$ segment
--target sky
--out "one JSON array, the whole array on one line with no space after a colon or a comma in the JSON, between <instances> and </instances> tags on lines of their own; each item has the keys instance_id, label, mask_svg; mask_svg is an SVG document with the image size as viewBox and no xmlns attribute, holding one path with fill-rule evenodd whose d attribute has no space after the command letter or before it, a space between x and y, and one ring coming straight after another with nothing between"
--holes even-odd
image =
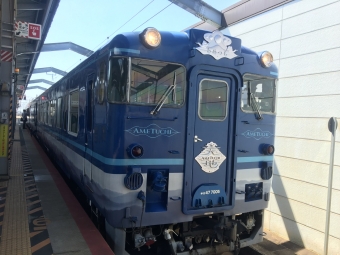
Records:
<instances>
[{"instance_id":1,"label":"sky","mask_svg":"<svg viewBox=\"0 0 340 255\"><path fill-rule=\"evenodd\" d=\"M153 27L163 31L180 31L202 20L167 0L95 0L61 0L48 33L45 43L72 42L88 49L94 51L107 43L116 35L123 32L141 31L148 27ZM41 52L37 62L35 68L52 67L68 72L87 58L84 56L70 50L65 51L47 52ZM205 2L220 11L230 6L240 0L205 0ZM19 111L27 107L28 103L43 92L41 89L34 89L25 91L26 100L22 100ZM56 83L62 76L49 71L48 73L32 74L31 80L41 79L45 79ZM50 86L45 83L35 83L31 86L40 86L46 88Z\"/></svg>"}]
</instances>

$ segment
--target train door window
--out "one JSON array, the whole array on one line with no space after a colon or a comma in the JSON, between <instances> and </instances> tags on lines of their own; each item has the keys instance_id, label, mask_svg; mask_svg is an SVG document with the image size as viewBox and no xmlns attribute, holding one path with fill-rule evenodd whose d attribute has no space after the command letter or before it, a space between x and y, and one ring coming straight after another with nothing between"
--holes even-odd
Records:
<instances>
[{"instance_id":1,"label":"train door window","mask_svg":"<svg viewBox=\"0 0 340 255\"><path fill-rule=\"evenodd\" d=\"M48 107L47 122L48 125L51 125L51 115L52 101L49 101Z\"/></svg>"},{"instance_id":2,"label":"train door window","mask_svg":"<svg viewBox=\"0 0 340 255\"><path fill-rule=\"evenodd\" d=\"M51 127L53 125L54 121L56 107L55 104L55 100L51 100L49 106L49 118L48 123Z\"/></svg>"},{"instance_id":3,"label":"train door window","mask_svg":"<svg viewBox=\"0 0 340 255\"><path fill-rule=\"evenodd\" d=\"M68 130L70 133L77 134L78 132L78 128L79 104L79 91L77 90L70 92L69 99L69 123Z\"/></svg>"},{"instance_id":4,"label":"train door window","mask_svg":"<svg viewBox=\"0 0 340 255\"><path fill-rule=\"evenodd\" d=\"M38 106L38 113L37 117L39 122L41 122L41 102Z\"/></svg>"},{"instance_id":5,"label":"train door window","mask_svg":"<svg viewBox=\"0 0 340 255\"><path fill-rule=\"evenodd\" d=\"M241 107L243 111L248 112L256 112L258 108L258 110L263 113L274 113L275 111L276 82L276 80L272 78L259 76L255 75L247 74L243 78L243 84L241 96Z\"/></svg>"},{"instance_id":6,"label":"train door window","mask_svg":"<svg viewBox=\"0 0 340 255\"><path fill-rule=\"evenodd\" d=\"M44 123L47 124L48 124L48 113L49 103L47 102L45 102L44 117Z\"/></svg>"},{"instance_id":7,"label":"train door window","mask_svg":"<svg viewBox=\"0 0 340 255\"><path fill-rule=\"evenodd\" d=\"M68 121L68 95L65 95L63 101L63 128L66 132L67 129Z\"/></svg>"},{"instance_id":8,"label":"train door window","mask_svg":"<svg viewBox=\"0 0 340 255\"><path fill-rule=\"evenodd\" d=\"M87 81L87 117L87 130L90 131L92 130L93 112L93 82L94 84L93 78L92 78Z\"/></svg>"},{"instance_id":9,"label":"train door window","mask_svg":"<svg viewBox=\"0 0 340 255\"><path fill-rule=\"evenodd\" d=\"M200 82L199 89L199 116L202 120L221 121L225 119L227 115L227 109L228 89L228 85L225 81L219 80L204 79Z\"/></svg>"},{"instance_id":10,"label":"train door window","mask_svg":"<svg viewBox=\"0 0 340 255\"><path fill-rule=\"evenodd\" d=\"M45 106L45 103L41 103L41 111L40 112L41 122L44 123L44 114L45 108L44 110Z\"/></svg>"},{"instance_id":11,"label":"train door window","mask_svg":"<svg viewBox=\"0 0 340 255\"><path fill-rule=\"evenodd\" d=\"M42 103L40 105L40 120L42 124L44 121L44 109L45 105L46 104Z\"/></svg>"},{"instance_id":12,"label":"train door window","mask_svg":"<svg viewBox=\"0 0 340 255\"><path fill-rule=\"evenodd\" d=\"M106 72L106 64L107 63L103 62L100 64L99 75L99 81L97 90L98 96L98 103L102 104L104 100L105 90Z\"/></svg>"},{"instance_id":13,"label":"train door window","mask_svg":"<svg viewBox=\"0 0 340 255\"><path fill-rule=\"evenodd\" d=\"M56 119L56 126L57 128L61 128L62 111L62 97L59 97L57 100L57 104Z\"/></svg>"}]
</instances>

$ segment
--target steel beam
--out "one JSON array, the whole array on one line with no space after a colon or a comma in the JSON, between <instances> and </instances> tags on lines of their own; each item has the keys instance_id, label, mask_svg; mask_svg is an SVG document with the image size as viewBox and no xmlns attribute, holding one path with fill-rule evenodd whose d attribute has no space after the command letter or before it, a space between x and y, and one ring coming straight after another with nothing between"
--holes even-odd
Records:
<instances>
[{"instance_id":1,"label":"steel beam","mask_svg":"<svg viewBox=\"0 0 340 255\"><path fill-rule=\"evenodd\" d=\"M44 83L51 85L55 84L54 83L54 82L49 81L45 79L38 79L34 80L30 80L28 84L39 83L41 82Z\"/></svg>"},{"instance_id":2,"label":"steel beam","mask_svg":"<svg viewBox=\"0 0 340 255\"><path fill-rule=\"evenodd\" d=\"M18 3L17 8L18 11L37 11L44 10L45 6L45 4L41 4L25 3Z\"/></svg>"},{"instance_id":3,"label":"steel beam","mask_svg":"<svg viewBox=\"0 0 340 255\"><path fill-rule=\"evenodd\" d=\"M204 1L200 0L168 0L171 2L175 4L185 10L193 14L201 19L206 22L212 25L217 29L221 29L227 26L227 24L224 17L222 13L206 3Z\"/></svg>"},{"instance_id":4,"label":"steel beam","mask_svg":"<svg viewBox=\"0 0 340 255\"><path fill-rule=\"evenodd\" d=\"M71 50L80 54L88 57L93 54L93 51L90 50L84 47L78 45L71 42L65 42L61 43L56 43L44 44L41 49L41 52L54 51L67 50Z\"/></svg>"},{"instance_id":5,"label":"steel beam","mask_svg":"<svg viewBox=\"0 0 340 255\"><path fill-rule=\"evenodd\" d=\"M16 68L23 69L25 69L31 65L28 63L17 63L16 66Z\"/></svg>"},{"instance_id":6,"label":"steel beam","mask_svg":"<svg viewBox=\"0 0 340 255\"><path fill-rule=\"evenodd\" d=\"M231 26L235 24L270 10L276 8L294 0L242 0L222 10L223 16L222 21L223 19L227 26ZM216 28L211 26L211 25L201 21L185 29L183 31L193 28L211 31L215 30ZM218 29L222 31L222 28Z\"/></svg>"},{"instance_id":7,"label":"steel beam","mask_svg":"<svg viewBox=\"0 0 340 255\"><path fill-rule=\"evenodd\" d=\"M35 89L39 89L44 91L48 89L40 86L29 86L31 87L27 87L26 90L27 91L28 90Z\"/></svg>"},{"instance_id":8,"label":"steel beam","mask_svg":"<svg viewBox=\"0 0 340 255\"><path fill-rule=\"evenodd\" d=\"M68 73L66 72L61 70L53 67L47 67L43 68L37 68L33 70L33 73L42 73L51 71L57 74L59 74L63 76L64 76Z\"/></svg>"},{"instance_id":9,"label":"steel beam","mask_svg":"<svg viewBox=\"0 0 340 255\"><path fill-rule=\"evenodd\" d=\"M224 17L229 26L233 24L237 23L254 16L259 15L259 14L270 10L277 7L285 4L294 0L269 0L271 1L265 0L243 0L231 6L224 10L222 10Z\"/></svg>"},{"instance_id":10,"label":"steel beam","mask_svg":"<svg viewBox=\"0 0 340 255\"><path fill-rule=\"evenodd\" d=\"M23 43L17 44L16 52L18 55L24 53L32 52L36 52L36 50L35 45L32 44L28 42L27 43ZM33 53L28 53L31 54Z\"/></svg>"}]
</instances>

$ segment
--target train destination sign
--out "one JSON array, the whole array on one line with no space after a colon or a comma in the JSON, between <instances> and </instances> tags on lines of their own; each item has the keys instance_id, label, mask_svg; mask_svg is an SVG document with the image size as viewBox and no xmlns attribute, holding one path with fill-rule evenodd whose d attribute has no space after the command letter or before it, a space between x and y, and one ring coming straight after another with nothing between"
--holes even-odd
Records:
<instances>
[{"instance_id":1,"label":"train destination sign","mask_svg":"<svg viewBox=\"0 0 340 255\"><path fill-rule=\"evenodd\" d=\"M21 21L16 21L15 24L15 30L14 32L15 36L20 37L22 37L37 40L41 40L41 25L39 24L30 23Z\"/></svg>"}]
</instances>

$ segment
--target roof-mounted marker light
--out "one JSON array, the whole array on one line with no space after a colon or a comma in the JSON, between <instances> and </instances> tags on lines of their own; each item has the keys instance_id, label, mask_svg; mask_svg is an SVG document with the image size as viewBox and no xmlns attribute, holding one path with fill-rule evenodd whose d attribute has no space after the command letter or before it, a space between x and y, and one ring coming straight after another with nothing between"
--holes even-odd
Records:
<instances>
[{"instance_id":1,"label":"roof-mounted marker light","mask_svg":"<svg viewBox=\"0 0 340 255\"><path fill-rule=\"evenodd\" d=\"M267 51L265 51L261 53L260 56L261 65L264 67L270 67L273 63L273 57L271 53Z\"/></svg>"},{"instance_id":2,"label":"roof-mounted marker light","mask_svg":"<svg viewBox=\"0 0 340 255\"><path fill-rule=\"evenodd\" d=\"M146 28L140 35L140 39L144 46L148 48L153 49L159 46L161 42L161 36L158 30L150 27L151 28Z\"/></svg>"}]
</instances>

